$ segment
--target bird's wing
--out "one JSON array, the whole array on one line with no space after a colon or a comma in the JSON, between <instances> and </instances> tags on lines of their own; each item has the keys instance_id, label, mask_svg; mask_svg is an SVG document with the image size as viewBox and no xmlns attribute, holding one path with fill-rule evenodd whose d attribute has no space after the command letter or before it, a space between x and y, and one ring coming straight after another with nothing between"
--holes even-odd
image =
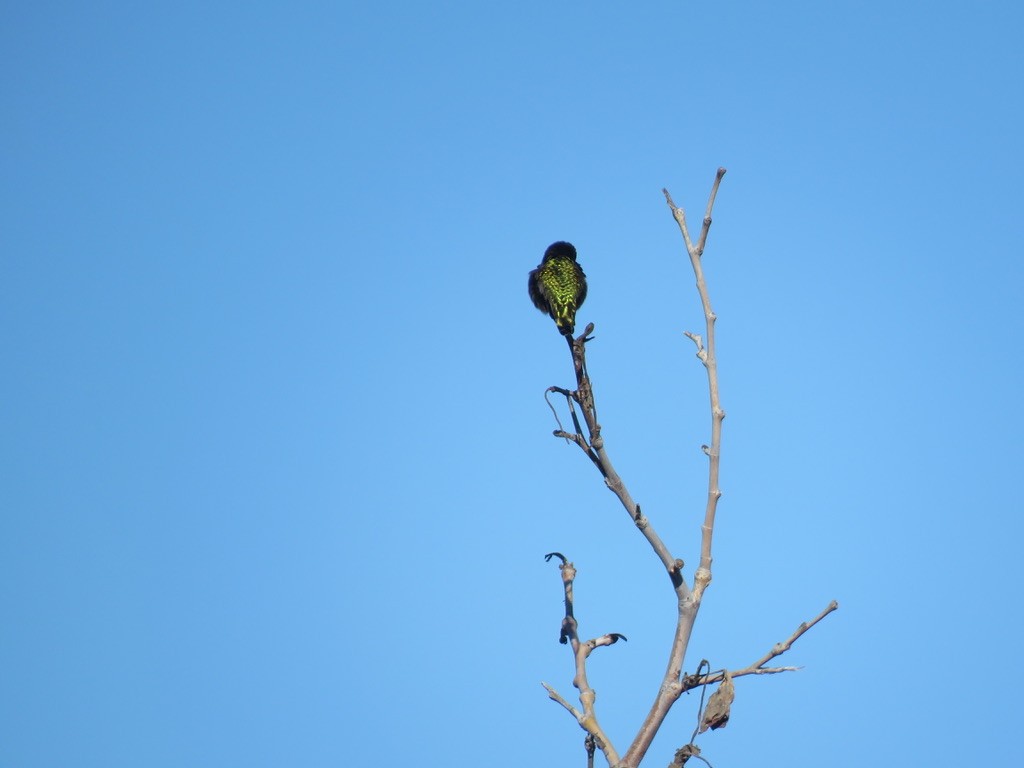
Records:
<instances>
[{"instance_id":1,"label":"bird's wing","mask_svg":"<svg viewBox=\"0 0 1024 768\"><path fill-rule=\"evenodd\" d=\"M529 273L528 284L528 289L531 300L537 309L546 313L550 313L550 306L546 297L542 291L542 287L539 278L539 274L540 266Z\"/></svg>"}]
</instances>

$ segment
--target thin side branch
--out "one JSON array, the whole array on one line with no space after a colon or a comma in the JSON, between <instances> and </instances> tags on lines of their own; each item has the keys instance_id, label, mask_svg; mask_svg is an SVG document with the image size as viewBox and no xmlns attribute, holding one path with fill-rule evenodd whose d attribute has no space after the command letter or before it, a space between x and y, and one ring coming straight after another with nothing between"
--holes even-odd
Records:
<instances>
[{"instance_id":1,"label":"thin side branch","mask_svg":"<svg viewBox=\"0 0 1024 768\"><path fill-rule=\"evenodd\" d=\"M759 659L746 667L729 672L732 678L749 675L756 675L775 674L783 672L796 671L802 668L793 666L775 667L764 667L768 662L789 650L792 646L802 635L832 612L838 609L838 601L832 600L827 607L809 622L802 622L794 632L785 640L774 645L771 650ZM682 686L683 690L687 691L697 687L714 684L724 679L724 671L720 670L713 673L702 675L698 674L685 677Z\"/></svg>"},{"instance_id":2,"label":"thin side branch","mask_svg":"<svg viewBox=\"0 0 1024 768\"><path fill-rule=\"evenodd\" d=\"M542 686L546 689L550 698L562 706L580 722L582 723L583 717L581 713L552 687L545 682L541 682Z\"/></svg>"},{"instance_id":3,"label":"thin side branch","mask_svg":"<svg viewBox=\"0 0 1024 768\"><path fill-rule=\"evenodd\" d=\"M829 614L838 609L838 602L833 599L825 609L809 622L802 622L790 637L780 643L778 643L766 654L751 666L758 668L763 667L766 663L788 651L796 641L807 631L812 627L824 619Z\"/></svg>"},{"instance_id":4,"label":"thin side branch","mask_svg":"<svg viewBox=\"0 0 1024 768\"><path fill-rule=\"evenodd\" d=\"M626 638L618 633L611 633L583 642L579 641L577 620L574 615L573 585L576 573L574 565L558 552L546 555L546 561L556 556L561 562L560 569L563 585L565 614L561 625L559 642L570 645L573 653L575 665L574 687L578 688L582 711L572 706L551 687L543 683L551 698L569 711L602 751L611 766L619 762L618 753L598 722L595 710L596 693L589 685L586 669L586 659L598 647L611 645Z\"/></svg>"}]
</instances>

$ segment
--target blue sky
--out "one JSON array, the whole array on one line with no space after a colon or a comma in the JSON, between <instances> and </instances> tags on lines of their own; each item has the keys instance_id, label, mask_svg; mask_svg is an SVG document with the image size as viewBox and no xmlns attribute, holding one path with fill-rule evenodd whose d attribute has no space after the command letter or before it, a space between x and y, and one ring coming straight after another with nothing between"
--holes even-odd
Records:
<instances>
[{"instance_id":1,"label":"blue sky","mask_svg":"<svg viewBox=\"0 0 1024 768\"><path fill-rule=\"evenodd\" d=\"M633 494L678 557L697 563L708 423L704 374L683 331L702 329L693 279L661 187L698 222L717 166L727 167L704 260L716 313L725 422L714 581L705 596L686 666L744 667L836 598L841 607L782 658L802 672L738 682L732 722L697 742L713 765L788 766L938 763L960 755L978 764L1008 764L1020 710L1019 636L1012 626L1020 588L1021 334L1022 16L1013 3L641 3L191 3L9 4L0 14L0 404L0 766L251 766L583 764L581 731L539 686L542 679L572 698L570 655L557 641L561 607L559 572L541 556L558 549L575 561L581 635L620 631L630 639L592 656L590 675L604 727L623 751L654 695L667 655L675 604L654 557L581 453L553 439L543 389L573 381L564 343L526 297L526 275L552 240L574 241L591 286L580 320L598 327L588 356L609 451ZM663 766L691 733L696 699L680 701L647 759Z\"/></svg>"}]
</instances>

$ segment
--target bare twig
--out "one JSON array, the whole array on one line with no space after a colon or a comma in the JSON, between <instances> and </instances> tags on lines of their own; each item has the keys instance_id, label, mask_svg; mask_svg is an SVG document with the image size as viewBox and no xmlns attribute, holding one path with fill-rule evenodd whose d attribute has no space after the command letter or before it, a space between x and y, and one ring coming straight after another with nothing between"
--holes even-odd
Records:
<instances>
[{"instance_id":1,"label":"bare twig","mask_svg":"<svg viewBox=\"0 0 1024 768\"><path fill-rule=\"evenodd\" d=\"M752 665L755 668L760 668L773 659L781 655L790 649L795 641L800 638L803 634L826 617L830 613L838 609L838 601L832 600L818 615L809 622L802 622L790 637L784 641L775 645L772 649L760 659Z\"/></svg>"},{"instance_id":2,"label":"bare twig","mask_svg":"<svg viewBox=\"0 0 1024 768\"><path fill-rule=\"evenodd\" d=\"M544 682L542 682L542 686L547 690L550 698L561 705L580 722L582 723L583 715L551 686Z\"/></svg>"},{"instance_id":3,"label":"bare twig","mask_svg":"<svg viewBox=\"0 0 1024 768\"><path fill-rule=\"evenodd\" d=\"M554 387L549 387L545 392L544 397L555 419L558 426L558 432L564 431L562 423L557 410L550 400L549 396L553 391L567 396L567 400L570 394L560 388ZM572 409L572 403L569 399L569 405L571 411Z\"/></svg>"},{"instance_id":4,"label":"bare twig","mask_svg":"<svg viewBox=\"0 0 1024 768\"><path fill-rule=\"evenodd\" d=\"M551 386L545 392L545 399L552 411L558 424L559 428L553 432L555 437L562 438L579 446L603 474L604 470L598 457L595 453L584 435L574 403L580 403L579 390L571 391L561 387ZM547 397L552 392L560 394L566 398L575 431L573 434L564 430L556 410Z\"/></svg>"},{"instance_id":5,"label":"bare twig","mask_svg":"<svg viewBox=\"0 0 1024 768\"><path fill-rule=\"evenodd\" d=\"M569 711L602 751L611 766L619 763L619 755L598 722L595 710L596 693L589 685L586 670L586 660L596 648L611 645L626 637L618 633L611 633L581 643L578 636L578 625L574 615L573 585L576 573L575 566L559 553L549 553L545 560L557 557L561 560L560 571L563 584L565 613L560 630L560 642L571 646L575 663L575 675L572 683L579 691L582 712L571 705L551 687L543 683L551 698Z\"/></svg>"},{"instance_id":6,"label":"bare twig","mask_svg":"<svg viewBox=\"0 0 1024 768\"><path fill-rule=\"evenodd\" d=\"M699 238L696 245L692 242L687 225L685 211L676 205L666 188L663 193L682 234L696 279L696 285L704 311L706 327L706 347L700 335L687 332L687 336L696 344L698 357L707 371L712 419L711 430L711 442L706 452L709 457L708 497L702 531L701 560L694 577L695 600L699 603L705 589L711 580L712 542L717 503L722 494L718 484L720 460L721 428L725 413L720 404L717 363L715 355L715 315L711 303L703 272L701 259L712 220L712 210L721 181L726 172L725 168L719 168L710 193Z\"/></svg>"},{"instance_id":7,"label":"bare twig","mask_svg":"<svg viewBox=\"0 0 1024 768\"><path fill-rule=\"evenodd\" d=\"M838 609L838 601L832 600L826 608L810 621L801 623L795 631L785 640L774 645L771 650L759 659L746 667L736 670L730 671L729 675L733 678L749 675L755 675L776 674L784 672L797 671L802 668L794 666L772 667L764 667L768 662L788 651L799 638L812 627L821 621L830 613ZM700 686L710 685L721 681L725 678L724 671L720 670L714 673L689 675L683 678L682 689L687 691Z\"/></svg>"},{"instance_id":8,"label":"bare twig","mask_svg":"<svg viewBox=\"0 0 1024 768\"><path fill-rule=\"evenodd\" d=\"M577 389L571 392L560 387L549 387L548 392L553 391L565 395L570 402L570 409L575 420L576 412L572 407L572 402L578 404L589 435L583 436L581 426L576 421L577 434L573 435L561 430L555 431L555 436L575 442L584 451L604 477L606 485L618 498L634 523L648 541L663 564L675 588L684 590L688 594L689 588L682 579L678 563L645 516L641 515L639 505L634 501L624 482L615 469L608 454L598 418L592 384L587 372L586 357L586 344L590 339L595 326L590 322L582 334L574 340L572 346L574 369L577 380Z\"/></svg>"}]
</instances>

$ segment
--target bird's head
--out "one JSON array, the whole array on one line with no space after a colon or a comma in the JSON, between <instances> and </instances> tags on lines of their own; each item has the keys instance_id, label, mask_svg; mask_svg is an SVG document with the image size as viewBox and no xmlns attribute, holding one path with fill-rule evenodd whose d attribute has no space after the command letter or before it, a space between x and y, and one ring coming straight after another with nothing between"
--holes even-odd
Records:
<instances>
[{"instance_id":1,"label":"bird's head","mask_svg":"<svg viewBox=\"0 0 1024 768\"><path fill-rule=\"evenodd\" d=\"M546 250L544 254L543 261L548 261L555 258L569 258L575 261L577 257L576 249L571 243L564 241L559 241L550 245Z\"/></svg>"}]
</instances>

